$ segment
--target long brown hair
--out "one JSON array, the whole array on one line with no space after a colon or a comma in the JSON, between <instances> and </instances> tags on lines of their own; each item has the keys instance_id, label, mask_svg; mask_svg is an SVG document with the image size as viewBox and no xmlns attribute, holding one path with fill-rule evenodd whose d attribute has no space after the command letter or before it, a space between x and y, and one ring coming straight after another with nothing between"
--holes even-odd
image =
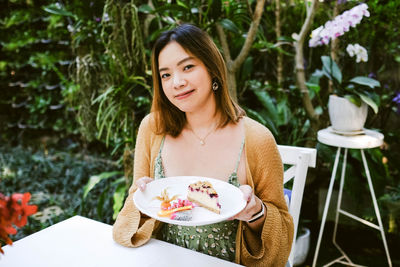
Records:
<instances>
[{"instance_id":1,"label":"long brown hair","mask_svg":"<svg viewBox=\"0 0 400 267\"><path fill-rule=\"evenodd\" d=\"M175 41L194 56L201 60L206 67L213 81L217 82L219 87L214 93L216 98L217 111L222 115L218 127L223 127L230 122L236 123L245 114L244 110L240 108L238 104L234 102L229 93L227 82L227 75L226 66L222 56L217 47L211 38L207 33L195 26L190 24L183 24L171 30L162 33L154 45L152 52L152 70L154 91L151 111L154 115L157 134L168 134L174 137L178 136L181 132L186 122L186 118L185 113L180 110L169 101L162 88L161 79L159 72L159 64L158 59L160 53L165 46L171 42Z\"/></svg>"}]
</instances>

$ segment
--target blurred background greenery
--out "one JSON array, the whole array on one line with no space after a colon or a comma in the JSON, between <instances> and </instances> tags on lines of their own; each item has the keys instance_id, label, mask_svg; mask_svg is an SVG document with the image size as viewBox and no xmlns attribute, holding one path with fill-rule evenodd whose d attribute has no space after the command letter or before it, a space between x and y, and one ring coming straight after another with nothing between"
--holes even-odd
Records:
<instances>
[{"instance_id":1,"label":"blurred background greenery","mask_svg":"<svg viewBox=\"0 0 400 267\"><path fill-rule=\"evenodd\" d=\"M7 194L30 191L33 196L32 203L39 205L39 213L30 219L28 225L12 238L16 240L73 215L78 214L111 224L122 205L132 178L132 162L137 128L142 118L149 112L152 94L150 63L151 47L160 33L182 22L191 22L206 30L213 38L225 56L224 41L229 45L229 55L233 60L239 55L255 17L257 1L230 0L224 1L190 0L186 1L132 0L79 1L75 0L1 0L0 16L0 192ZM306 112L303 102L303 95L296 82L294 33L299 33L306 16L306 7L311 1L285 0L265 1L255 36L248 53L230 73L234 80L234 94L249 116L264 124L271 130L279 144L314 147L318 149L317 168L310 170L305 190L301 215L302 223L311 228L314 244L319 229L320 215L317 203L322 190L327 188L334 159L334 148L316 143L316 130L329 126L327 107L329 92L327 79L307 82L310 97L317 119ZM381 209L392 257L399 265L399 260L392 247L399 245L400 153L400 100L393 100L400 92L400 42L398 13L400 1L367 1L371 15L339 39L334 53L345 78L363 75L377 79L382 86L374 90L379 96L379 113L369 112L366 128L374 129L385 134L385 143L382 147L368 150L367 155L372 178ZM356 204L363 218L375 222L373 209L362 196L368 197L367 186L359 153L351 150L345 191ZM357 5L361 1L320 1L310 31L347 9ZM315 70L322 68L321 55L332 53L332 46L308 48L308 37L304 46L304 68L306 77L311 78ZM346 46L350 43L361 43L369 52L369 62L356 64L346 55ZM383 248L378 243L375 253L385 259ZM351 226L354 231L364 231L361 227ZM378 241L379 232L371 232Z\"/></svg>"}]
</instances>

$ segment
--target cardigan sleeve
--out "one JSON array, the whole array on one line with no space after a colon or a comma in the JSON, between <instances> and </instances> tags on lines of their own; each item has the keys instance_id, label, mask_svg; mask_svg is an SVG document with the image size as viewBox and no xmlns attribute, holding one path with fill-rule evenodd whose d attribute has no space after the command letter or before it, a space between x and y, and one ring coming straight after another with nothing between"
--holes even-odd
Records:
<instances>
[{"instance_id":1,"label":"cardigan sleeve","mask_svg":"<svg viewBox=\"0 0 400 267\"><path fill-rule=\"evenodd\" d=\"M256 195L262 200L266 207L266 218L261 233L256 233L251 230L245 222L241 222L240 227L241 235L240 241L240 263L249 266L285 266L289 256L291 248L293 236L293 222L284 198L283 187L283 165L274 137L268 129L261 125L256 125L251 130L250 138L246 139L248 146L246 150L253 185L253 189Z\"/></svg>"},{"instance_id":2,"label":"cardigan sleeve","mask_svg":"<svg viewBox=\"0 0 400 267\"><path fill-rule=\"evenodd\" d=\"M133 194L137 189L135 182L138 179L144 176L150 176L151 150L151 137L150 139L151 132L149 120L149 116L146 116L140 124L135 148L134 167L134 181L129 190L129 194L113 226L113 239L118 243L124 246L131 247L137 247L146 243L151 237L154 230L158 227L160 223L154 219L150 218L144 218L133 202Z\"/></svg>"}]
</instances>

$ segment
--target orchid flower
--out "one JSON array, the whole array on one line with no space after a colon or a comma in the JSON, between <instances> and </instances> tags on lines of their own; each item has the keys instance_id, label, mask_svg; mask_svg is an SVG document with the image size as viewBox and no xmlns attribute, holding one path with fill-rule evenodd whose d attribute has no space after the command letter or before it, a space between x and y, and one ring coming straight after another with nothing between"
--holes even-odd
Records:
<instances>
[{"instance_id":1,"label":"orchid flower","mask_svg":"<svg viewBox=\"0 0 400 267\"><path fill-rule=\"evenodd\" d=\"M362 61L363 62L367 62L368 60L368 54L366 49L362 46L358 44L349 44L346 49L346 50L350 57L356 56L356 62L358 63Z\"/></svg>"},{"instance_id":2,"label":"orchid flower","mask_svg":"<svg viewBox=\"0 0 400 267\"><path fill-rule=\"evenodd\" d=\"M324 25L317 28L313 30L311 34L311 38L309 41L309 47L314 47L329 44L330 40L333 40L345 34L344 33L349 31L351 27L356 27L361 21L364 16L369 17L368 5L364 3L356 6L351 9L344 12L336 17L331 21L327 21Z\"/></svg>"}]
</instances>

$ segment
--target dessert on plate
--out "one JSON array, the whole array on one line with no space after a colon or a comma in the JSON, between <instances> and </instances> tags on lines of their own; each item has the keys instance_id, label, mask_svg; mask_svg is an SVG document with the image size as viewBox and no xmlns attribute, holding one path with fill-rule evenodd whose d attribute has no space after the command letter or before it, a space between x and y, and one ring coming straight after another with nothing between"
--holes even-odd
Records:
<instances>
[{"instance_id":1,"label":"dessert on plate","mask_svg":"<svg viewBox=\"0 0 400 267\"><path fill-rule=\"evenodd\" d=\"M218 214L220 214L221 206L219 202L218 194L217 193L210 182L206 181L198 181L198 182L190 184L188 187L187 199L197 204L202 207L206 208Z\"/></svg>"},{"instance_id":2,"label":"dessert on plate","mask_svg":"<svg viewBox=\"0 0 400 267\"><path fill-rule=\"evenodd\" d=\"M157 215L161 217L168 217L173 220L188 221L192 219L192 214L193 204L189 200L177 198L178 194L170 198L166 187L160 195L152 198L161 201L160 210ZM171 202L175 200L178 201Z\"/></svg>"}]
</instances>

